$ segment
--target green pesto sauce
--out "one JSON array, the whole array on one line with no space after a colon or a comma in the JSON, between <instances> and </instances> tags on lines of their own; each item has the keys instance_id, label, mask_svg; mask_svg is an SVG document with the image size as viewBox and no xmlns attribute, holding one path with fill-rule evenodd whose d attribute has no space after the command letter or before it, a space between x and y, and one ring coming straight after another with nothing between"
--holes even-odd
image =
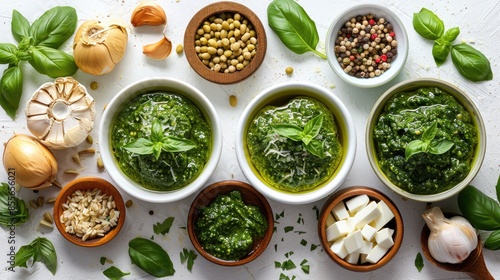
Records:
<instances>
[{"instance_id":1,"label":"green pesto sauce","mask_svg":"<svg viewBox=\"0 0 500 280\"><path fill-rule=\"evenodd\" d=\"M257 206L246 205L243 200L240 191L234 190L227 194L223 195L218 195L215 200L205 207L200 210L200 215L196 222L195 229L197 237L205 251L218 258L226 260L238 260L252 252L254 246L254 242L263 237L268 226L266 219Z\"/></svg>"},{"instance_id":2,"label":"green pesto sauce","mask_svg":"<svg viewBox=\"0 0 500 280\"><path fill-rule=\"evenodd\" d=\"M247 136L247 144L252 163L267 183L278 189L289 192L298 192L311 190L318 186L332 176L342 158L342 147L338 138L338 133L333 114L324 104L312 98L306 97L296 97L283 106L267 106L260 110L250 125ZM304 128L305 124L320 113L324 115L323 124L318 135L315 139L321 141L325 152L325 157L321 158L308 152L302 143L294 141L279 135L273 131L271 125L282 124L291 124Z\"/></svg>"},{"instance_id":3,"label":"green pesto sauce","mask_svg":"<svg viewBox=\"0 0 500 280\"><path fill-rule=\"evenodd\" d=\"M396 95L388 101L384 110L374 128L374 137L377 156L379 161L379 165L390 181L406 191L416 194L433 194L442 192L452 187L461 181L467 176L477 143L477 132L469 113L454 97L438 88L432 87L430 88L421 88L413 92L405 92ZM412 141L421 138L424 131L437 120L438 132L434 139L439 141L445 139L454 143L451 149L443 154L437 155L429 153L418 153L405 160L405 147Z\"/></svg>"},{"instance_id":4,"label":"green pesto sauce","mask_svg":"<svg viewBox=\"0 0 500 280\"><path fill-rule=\"evenodd\" d=\"M211 149L211 128L198 108L189 100L176 94L168 92L152 92L138 96L125 106L120 112L112 124L112 135L111 140L114 155L121 169L126 175L146 188L151 190L164 191L179 189L193 181L200 173L208 160ZM174 136L191 140L196 143L196 147L188 151L175 153L162 151L157 161L153 154L141 155L127 151L123 147L139 138L151 139L152 123L156 118L160 121L164 129L164 136Z\"/></svg>"}]
</instances>

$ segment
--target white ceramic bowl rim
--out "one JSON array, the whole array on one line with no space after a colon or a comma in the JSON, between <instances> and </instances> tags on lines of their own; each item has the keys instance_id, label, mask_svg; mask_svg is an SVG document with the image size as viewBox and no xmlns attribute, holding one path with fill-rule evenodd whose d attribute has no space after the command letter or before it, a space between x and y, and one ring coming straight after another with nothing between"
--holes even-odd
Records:
<instances>
[{"instance_id":1,"label":"white ceramic bowl rim","mask_svg":"<svg viewBox=\"0 0 500 280\"><path fill-rule=\"evenodd\" d=\"M305 204L319 200L327 196L337 189L343 182L347 176L353 164L356 151L356 140L354 123L349 112L341 100L331 92L315 84L296 82L289 83L279 84L266 89L255 97L244 110L238 124L236 136L236 155L241 169L251 185L267 197L278 202L289 204ZM348 137L347 150L344 154L343 165L339 166L338 172L333 180L323 186L309 192L299 193L289 193L277 190L264 184L254 173L248 165L250 164L245 155L245 123L255 109L261 107L270 95L275 95L288 90L302 90L300 89L316 93L333 104L343 116L344 126L348 130L344 132ZM336 122L343 121L337 117Z\"/></svg>"},{"instance_id":2,"label":"white ceramic bowl rim","mask_svg":"<svg viewBox=\"0 0 500 280\"><path fill-rule=\"evenodd\" d=\"M222 131L219 118L215 109L206 96L200 91L194 87L180 80L169 78L153 77L155 78L147 78L133 83L125 87L116 95L112 99L108 104L106 109L103 113L99 128L99 147L103 162L106 169L111 178L115 181L117 186L129 194L139 199L150 202L157 203L163 203L176 201L184 198L192 194L202 187L213 173L218 163L222 150ZM142 93L157 89L171 90L183 95L192 101L206 116L211 125L213 138L212 149L212 153L203 170L199 176L187 186L176 190L163 192L150 190L144 188L124 174L117 165L112 153L109 128L115 116L122 107L123 102L127 102Z\"/></svg>"},{"instance_id":3,"label":"white ceramic bowl rim","mask_svg":"<svg viewBox=\"0 0 500 280\"><path fill-rule=\"evenodd\" d=\"M484 158L486 147L486 133L484 123L478 108L468 94L454 85L445 81L433 78L414 78L399 83L393 86L383 93L381 97L377 101L369 114L365 134L366 152L367 152L370 164L375 173L384 183L387 186L395 192L402 196L416 201L427 202L432 202L444 200L456 194L468 185L475 177L481 165ZM384 103L392 96L394 92L401 92L412 88L423 87L426 86L436 86L454 96L453 92L449 92L446 88L452 89L460 93L467 104L461 103L467 109L471 110L475 113L471 115L477 126L479 139L476 148L475 154L478 158L473 166L464 180L454 187L445 191L439 193L426 195L420 194L414 194L406 191L394 185L378 167L375 153L374 152L374 144L372 140L373 133L370 129L371 122L375 122L374 118L377 113L377 104ZM427 85L416 86L424 81Z\"/></svg>"},{"instance_id":4,"label":"white ceramic bowl rim","mask_svg":"<svg viewBox=\"0 0 500 280\"><path fill-rule=\"evenodd\" d=\"M329 64L336 74L345 81L353 85L366 88L379 86L388 82L398 75L406 61L409 47L408 40L408 36L405 27L399 18L395 13L385 6L369 3L371 4L364 4L356 5L345 10L338 15L332 22L327 32L326 41L326 52ZM334 50L337 33L345 22L354 16L367 14L371 13L377 16L383 15L386 20L393 24L394 31L396 35L398 54L391 64L391 68L387 70L380 76L372 78L358 78L350 75L344 72L337 60Z\"/></svg>"}]
</instances>

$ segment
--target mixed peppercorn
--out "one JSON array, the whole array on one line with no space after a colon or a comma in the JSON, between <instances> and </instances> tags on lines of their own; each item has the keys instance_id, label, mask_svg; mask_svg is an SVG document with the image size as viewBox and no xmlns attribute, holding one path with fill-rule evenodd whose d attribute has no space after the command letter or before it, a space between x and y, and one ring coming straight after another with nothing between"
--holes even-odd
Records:
<instances>
[{"instance_id":1,"label":"mixed peppercorn","mask_svg":"<svg viewBox=\"0 0 500 280\"><path fill-rule=\"evenodd\" d=\"M347 21L344 25L338 32L334 50L339 63L346 73L359 78L371 78L379 76L391 67L391 63L397 55L397 47L398 43L395 38L396 36L391 23L387 21L383 17L377 18L372 14L368 14L363 16L361 15L354 17Z\"/></svg>"}]
</instances>

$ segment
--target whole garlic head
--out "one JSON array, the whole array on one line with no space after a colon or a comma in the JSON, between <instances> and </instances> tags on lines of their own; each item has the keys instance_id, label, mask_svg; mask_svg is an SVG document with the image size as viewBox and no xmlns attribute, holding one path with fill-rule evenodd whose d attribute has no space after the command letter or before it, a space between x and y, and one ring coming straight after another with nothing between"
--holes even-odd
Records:
<instances>
[{"instance_id":1,"label":"whole garlic head","mask_svg":"<svg viewBox=\"0 0 500 280\"><path fill-rule=\"evenodd\" d=\"M27 126L31 133L45 145L50 148L55 149L63 149L77 146L83 142L93 128L95 115L95 104L93 99L88 93L85 87L71 77L65 77L63 78L58 78L52 83L45 83L34 93L26 108Z\"/></svg>"}]
</instances>

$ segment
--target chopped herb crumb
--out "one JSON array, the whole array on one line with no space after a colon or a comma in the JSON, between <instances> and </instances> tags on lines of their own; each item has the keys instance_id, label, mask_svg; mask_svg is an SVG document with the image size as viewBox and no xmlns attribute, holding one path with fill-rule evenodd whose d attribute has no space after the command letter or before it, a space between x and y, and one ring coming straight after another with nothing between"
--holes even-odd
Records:
<instances>
[{"instance_id":1,"label":"chopped herb crumb","mask_svg":"<svg viewBox=\"0 0 500 280\"><path fill-rule=\"evenodd\" d=\"M320 219L319 218L319 210L317 206L315 204L312 209L313 210L315 211L316 216L316 220Z\"/></svg>"},{"instance_id":2,"label":"chopped herb crumb","mask_svg":"<svg viewBox=\"0 0 500 280\"><path fill-rule=\"evenodd\" d=\"M288 226L284 228L285 233L292 231L293 231L294 227L292 226Z\"/></svg>"}]
</instances>

